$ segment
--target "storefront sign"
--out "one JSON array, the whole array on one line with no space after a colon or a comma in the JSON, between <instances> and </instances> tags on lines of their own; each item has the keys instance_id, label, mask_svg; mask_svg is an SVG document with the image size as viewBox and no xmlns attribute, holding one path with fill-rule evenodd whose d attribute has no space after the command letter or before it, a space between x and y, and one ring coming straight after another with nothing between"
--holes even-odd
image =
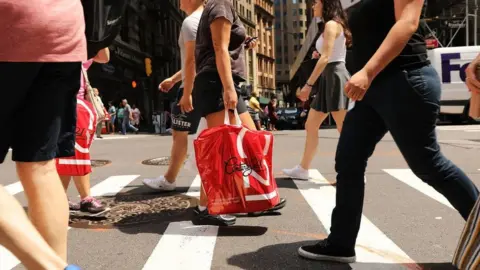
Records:
<instances>
[{"instance_id":1,"label":"storefront sign","mask_svg":"<svg viewBox=\"0 0 480 270\"><path fill-rule=\"evenodd\" d=\"M143 62L142 58L136 56L132 54L130 54L125 50L117 46L115 47L114 48L114 52L116 56L143 66Z\"/></svg>"}]
</instances>

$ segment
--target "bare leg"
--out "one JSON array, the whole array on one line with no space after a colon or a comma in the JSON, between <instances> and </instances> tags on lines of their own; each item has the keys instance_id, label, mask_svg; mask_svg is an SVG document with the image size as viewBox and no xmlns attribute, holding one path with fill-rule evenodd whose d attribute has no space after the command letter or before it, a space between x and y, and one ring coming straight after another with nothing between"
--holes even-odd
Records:
<instances>
[{"instance_id":1,"label":"bare leg","mask_svg":"<svg viewBox=\"0 0 480 270\"><path fill-rule=\"evenodd\" d=\"M0 187L0 219L0 244L4 246L14 254L23 264L28 269L64 269L67 265L65 261L57 255L53 249L49 246L31 223L20 204L9 194L5 190L1 185Z\"/></svg>"},{"instance_id":2,"label":"bare leg","mask_svg":"<svg viewBox=\"0 0 480 270\"><path fill-rule=\"evenodd\" d=\"M25 191L28 201L28 208L30 219L40 233L46 241L61 258L66 261L67 253L67 233L69 213L67 198L56 169L55 160L43 162L17 162L17 172Z\"/></svg>"},{"instance_id":3,"label":"bare leg","mask_svg":"<svg viewBox=\"0 0 480 270\"><path fill-rule=\"evenodd\" d=\"M167 181L171 183L175 182L176 179L182 166L184 161L185 161L188 149L188 132L182 131L177 131L173 130L173 143L171 151L171 162L169 167L167 171L164 176Z\"/></svg>"},{"instance_id":4,"label":"bare leg","mask_svg":"<svg viewBox=\"0 0 480 270\"><path fill-rule=\"evenodd\" d=\"M300 165L303 169L308 170L315 155L317 150L318 142L318 131L322 122L325 120L328 114L311 109L310 111L305 125L306 135L305 147L302 159Z\"/></svg>"},{"instance_id":5,"label":"bare leg","mask_svg":"<svg viewBox=\"0 0 480 270\"><path fill-rule=\"evenodd\" d=\"M59 176L65 191L67 191L70 183L71 177L72 176L61 175Z\"/></svg>"},{"instance_id":6,"label":"bare leg","mask_svg":"<svg viewBox=\"0 0 480 270\"><path fill-rule=\"evenodd\" d=\"M85 198L90 196L90 174L88 174L84 176L75 176L73 177L75 185L79 194L81 199L85 199Z\"/></svg>"},{"instance_id":7,"label":"bare leg","mask_svg":"<svg viewBox=\"0 0 480 270\"><path fill-rule=\"evenodd\" d=\"M342 111L331 112L336 124L337 130L338 130L340 134L343 126L343 124L344 120L347 113L347 110L340 110Z\"/></svg>"}]
</instances>

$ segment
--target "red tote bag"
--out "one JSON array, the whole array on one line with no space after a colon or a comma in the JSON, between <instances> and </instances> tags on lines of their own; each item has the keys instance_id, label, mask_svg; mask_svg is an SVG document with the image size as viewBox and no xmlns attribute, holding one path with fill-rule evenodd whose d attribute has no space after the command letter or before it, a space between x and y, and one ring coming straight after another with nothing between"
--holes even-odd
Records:
<instances>
[{"instance_id":1,"label":"red tote bag","mask_svg":"<svg viewBox=\"0 0 480 270\"><path fill-rule=\"evenodd\" d=\"M230 125L227 111L225 117L225 124L221 126L204 130L194 142L196 160L203 186L208 198L207 210L213 215L263 211L271 208L278 204L280 200L276 183L272 172L273 136L270 132L250 130L240 125ZM236 123L241 123L237 111L235 111Z\"/></svg>"}]
</instances>

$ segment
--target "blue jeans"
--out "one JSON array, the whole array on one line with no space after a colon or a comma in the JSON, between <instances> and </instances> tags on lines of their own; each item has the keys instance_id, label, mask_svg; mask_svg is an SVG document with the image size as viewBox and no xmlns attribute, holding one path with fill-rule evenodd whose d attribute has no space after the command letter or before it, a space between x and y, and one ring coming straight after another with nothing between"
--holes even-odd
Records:
<instances>
[{"instance_id":1,"label":"blue jeans","mask_svg":"<svg viewBox=\"0 0 480 270\"><path fill-rule=\"evenodd\" d=\"M439 113L441 90L440 80L434 68L430 66L425 66L417 69L406 71L394 71L375 79L362 101L356 103L355 107L347 113L337 148L335 162L335 168L337 173L336 196L336 206L332 212L331 233L328 238L332 245L350 249L354 247L360 226L364 197L364 175L368 159L373 153L376 145L385 135L389 131L413 173L422 180L444 195L460 214L466 220L477 199L479 193L476 187L463 171L456 166L442 154L437 139L435 130L437 117Z\"/></svg>"},{"instance_id":2,"label":"blue jeans","mask_svg":"<svg viewBox=\"0 0 480 270\"><path fill-rule=\"evenodd\" d=\"M136 132L139 130L130 124L130 119L128 117L124 117L122 123L122 134L125 135L126 135L127 132L130 128L130 130L134 130Z\"/></svg>"}]
</instances>

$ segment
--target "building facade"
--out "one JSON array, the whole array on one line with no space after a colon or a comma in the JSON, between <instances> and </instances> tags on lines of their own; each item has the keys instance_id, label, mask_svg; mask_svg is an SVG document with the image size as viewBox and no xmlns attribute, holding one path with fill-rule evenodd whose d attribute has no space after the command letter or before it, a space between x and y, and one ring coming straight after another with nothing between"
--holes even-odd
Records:
<instances>
[{"instance_id":1,"label":"building facade","mask_svg":"<svg viewBox=\"0 0 480 270\"><path fill-rule=\"evenodd\" d=\"M261 101L268 102L267 100L276 96L275 87L276 74L275 59L275 45L274 37L275 33L274 22L275 18L274 13L274 4L273 0L255 0L254 4L256 21L256 35L258 38L258 43L256 51L257 69L257 74L256 89L262 98Z\"/></svg>"},{"instance_id":2,"label":"building facade","mask_svg":"<svg viewBox=\"0 0 480 270\"><path fill-rule=\"evenodd\" d=\"M97 87L105 105L111 102L117 107L124 97L131 105L135 105L140 109L144 120L141 125L150 129L152 121L151 116L154 112L168 110L168 100L172 98L176 91L166 94L158 91L158 85L161 81L170 76L180 69L180 54L175 42L172 47L172 40L177 40L184 14L179 11L179 0L164 0L160 1L150 0L130 0L122 24L121 32L110 47L111 61L106 64L93 64L89 71L89 77L93 87ZM146 66L149 61L152 66Z\"/></svg>"},{"instance_id":3,"label":"building facade","mask_svg":"<svg viewBox=\"0 0 480 270\"><path fill-rule=\"evenodd\" d=\"M309 24L312 18L311 3L313 1L301 0L275 0L275 29L276 33L275 37L276 63L276 84L277 94L285 97L290 91L290 71L291 67L294 63L297 56L301 49L305 39ZM293 104L285 104L289 105Z\"/></svg>"}]
</instances>

